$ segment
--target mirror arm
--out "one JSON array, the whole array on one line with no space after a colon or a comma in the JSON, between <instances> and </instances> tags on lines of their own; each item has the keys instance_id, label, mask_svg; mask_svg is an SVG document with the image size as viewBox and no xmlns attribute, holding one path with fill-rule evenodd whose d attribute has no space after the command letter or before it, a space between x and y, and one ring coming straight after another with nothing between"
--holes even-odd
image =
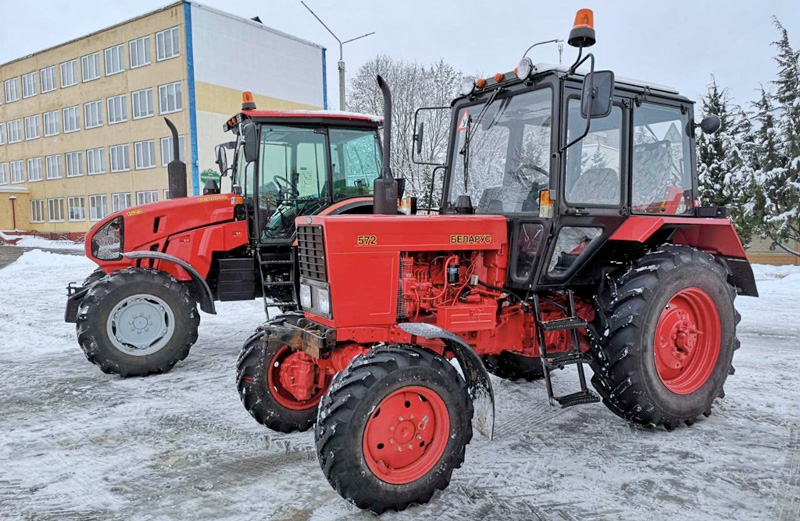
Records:
<instances>
[{"instance_id":1,"label":"mirror arm","mask_svg":"<svg viewBox=\"0 0 800 521\"><path fill-rule=\"evenodd\" d=\"M442 163L438 163L425 161L420 161L417 159L418 155L416 153L416 146L418 139L423 136L418 136L417 130L418 126L418 116L421 111L426 110L447 110L451 108L448 106L429 106L427 107L421 107L416 110L414 114L412 141L411 145L412 149L412 155L411 153L412 162L419 165L442 166Z\"/></svg>"},{"instance_id":2,"label":"mirror arm","mask_svg":"<svg viewBox=\"0 0 800 521\"><path fill-rule=\"evenodd\" d=\"M431 184L429 192L428 203L429 210L433 207L433 193L435 185L436 173L439 170L445 168L444 165L440 165L433 169L431 176Z\"/></svg>"},{"instance_id":3,"label":"mirror arm","mask_svg":"<svg viewBox=\"0 0 800 521\"><path fill-rule=\"evenodd\" d=\"M589 91L594 98L594 71L595 63L593 54L590 53L581 60L576 62L570 70L571 72L588 59L590 60L590 71L589 76L590 80L589 87ZM559 155L565 151L579 141L585 138L589 134L592 115L592 110L590 110L586 118L586 125L584 130L581 135L577 137L570 142L559 149Z\"/></svg>"}]
</instances>

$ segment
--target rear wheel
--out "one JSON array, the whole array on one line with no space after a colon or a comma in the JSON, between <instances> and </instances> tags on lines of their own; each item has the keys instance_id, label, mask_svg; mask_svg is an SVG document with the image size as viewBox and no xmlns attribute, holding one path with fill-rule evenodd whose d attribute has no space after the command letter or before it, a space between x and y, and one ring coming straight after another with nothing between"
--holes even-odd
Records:
<instances>
[{"instance_id":1,"label":"rear wheel","mask_svg":"<svg viewBox=\"0 0 800 521\"><path fill-rule=\"evenodd\" d=\"M321 369L308 354L298 351L294 351L281 342L267 340L259 334L250 339L243 349L237 365L237 388L241 399L247 411L260 423L273 430L282 432L305 431L311 428L316 421L318 404L325 393L332 378Z\"/></svg>"},{"instance_id":2,"label":"rear wheel","mask_svg":"<svg viewBox=\"0 0 800 521\"><path fill-rule=\"evenodd\" d=\"M473 408L465 383L453 366L440 356L419 347L380 347L364 355L357 356L346 369L334 378L329 391L320 404L315 434L318 454L323 472L331 485L344 497L360 507L379 513L389 510L403 510L412 504L428 502L437 489L444 489L449 483L453 470L462 464L466 445L472 437L471 421Z\"/></svg>"},{"instance_id":3,"label":"rear wheel","mask_svg":"<svg viewBox=\"0 0 800 521\"><path fill-rule=\"evenodd\" d=\"M602 348L595 358L593 384L613 412L636 423L656 425L671 429L683 422L691 425L700 414L710 415L713 400L724 395L723 385L728 375L733 373L732 362L733 352L740 346L735 334L739 316L734 307L735 289L727 283L727 273L709 254L689 247L665 246L658 251L643 257L627 270L611 276L599 299L601 310L608 319Z\"/></svg>"},{"instance_id":4,"label":"rear wheel","mask_svg":"<svg viewBox=\"0 0 800 521\"><path fill-rule=\"evenodd\" d=\"M529 382L543 378L544 374L543 366L539 357L526 357L519 354L508 352L504 352L497 355L488 355L482 357L483 362L488 371L498 377L514 381L522 379Z\"/></svg>"},{"instance_id":5,"label":"rear wheel","mask_svg":"<svg viewBox=\"0 0 800 521\"><path fill-rule=\"evenodd\" d=\"M139 268L129 268L113 273L94 282L79 306L77 317L78 340L88 360L99 366L104 372L118 374L122 376L144 376L167 372L179 361L185 359L197 338L199 314L187 288L170 275L156 270Z\"/></svg>"}]
</instances>

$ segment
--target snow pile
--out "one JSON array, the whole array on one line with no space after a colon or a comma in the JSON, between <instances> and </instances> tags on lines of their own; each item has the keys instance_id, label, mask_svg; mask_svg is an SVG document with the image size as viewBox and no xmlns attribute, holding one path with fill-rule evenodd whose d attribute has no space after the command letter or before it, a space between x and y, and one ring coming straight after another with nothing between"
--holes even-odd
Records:
<instances>
[{"instance_id":1,"label":"snow pile","mask_svg":"<svg viewBox=\"0 0 800 521\"><path fill-rule=\"evenodd\" d=\"M15 246L27 248L44 248L54 250L63 250L84 251L84 243L65 240L52 240L41 237L24 235L15 245Z\"/></svg>"}]
</instances>

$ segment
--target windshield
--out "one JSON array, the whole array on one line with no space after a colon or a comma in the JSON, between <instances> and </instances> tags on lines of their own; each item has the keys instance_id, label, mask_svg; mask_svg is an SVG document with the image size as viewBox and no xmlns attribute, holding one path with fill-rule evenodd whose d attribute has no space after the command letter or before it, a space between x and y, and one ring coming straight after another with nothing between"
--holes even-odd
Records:
<instances>
[{"instance_id":1,"label":"windshield","mask_svg":"<svg viewBox=\"0 0 800 521\"><path fill-rule=\"evenodd\" d=\"M479 104L463 108L458 114L454 153L451 159L452 171L448 201L450 205L454 204L460 195L468 195L477 213L538 212L538 191L549 187L549 174L552 116L552 90L548 87L506 98L494 100L487 108L482 118L477 118L484 106ZM471 136L467 148L465 142L468 132ZM465 155L469 158L466 172L464 162Z\"/></svg>"},{"instance_id":2,"label":"windshield","mask_svg":"<svg viewBox=\"0 0 800 521\"><path fill-rule=\"evenodd\" d=\"M381 168L381 151L376 131L368 130L336 129L331 128L329 133L333 174L333 193L335 201L356 196L371 196L373 192L373 182L379 176Z\"/></svg>"}]
</instances>

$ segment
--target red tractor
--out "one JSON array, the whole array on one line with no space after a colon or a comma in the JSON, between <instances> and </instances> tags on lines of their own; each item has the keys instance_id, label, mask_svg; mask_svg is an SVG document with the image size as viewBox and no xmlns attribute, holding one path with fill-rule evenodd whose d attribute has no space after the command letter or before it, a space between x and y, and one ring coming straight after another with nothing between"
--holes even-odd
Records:
<instances>
[{"instance_id":1,"label":"red tractor","mask_svg":"<svg viewBox=\"0 0 800 521\"><path fill-rule=\"evenodd\" d=\"M463 460L477 406L486 398L493 407L482 427L492 431L494 397L486 365L499 376L531 379L543 376L551 404L563 407L599 401L621 417L635 423L672 429L710 414L714 400L720 397L737 347L735 296L758 296L753 273L725 208L699 205L695 156L695 129L714 132L720 121L712 117L695 124L692 102L668 87L614 78L612 71L594 71L594 56L583 51L595 42L591 11L580 10L568 42L581 50L572 67L536 66L525 56L515 70L470 82L451 106L452 130L439 215L395 215L397 187L388 168L388 139L384 138L383 174L375 183L375 215L303 217L297 221L301 315L287 315L267 323L247 342L239 359L237 384L244 406L259 422L279 431L315 429L317 452L324 476L346 500L379 513L429 501L437 489L444 489ZM579 389L564 396L554 396L550 372L575 364ZM391 125L389 88L378 78L384 90L387 136ZM593 391L587 387L584 364L591 366ZM414 129L417 143L424 138L422 129ZM588 61L589 73L576 71Z\"/></svg>"},{"instance_id":2,"label":"red tractor","mask_svg":"<svg viewBox=\"0 0 800 521\"><path fill-rule=\"evenodd\" d=\"M245 92L243 110L225 122L224 129L233 133L235 140L217 147L217 162L223 176L232 173L232 193L222 194L216 182L208 182L201 197L186 197L185 165L177 160L169 165L170 199L114 213L95 225L85 238L85 254L100 266L79 288L70 284L65 320L77 324L78 341L88 359L106 372L129 376L142 376L169 371L177 362L184 359L197 338L200 319L197 304L206 313L215 313L215 301L248 300L264 296L266 304L286 310L297 309L296 217L372 212L372 186L380 173L381 161L378 130L382 120L371 116L320 111L257 111L250 94ZM228 168L226 151L233 150L233 165ZM177 132L168 120L173 133L177 159Z\"/></svg>"}]
</instances>

